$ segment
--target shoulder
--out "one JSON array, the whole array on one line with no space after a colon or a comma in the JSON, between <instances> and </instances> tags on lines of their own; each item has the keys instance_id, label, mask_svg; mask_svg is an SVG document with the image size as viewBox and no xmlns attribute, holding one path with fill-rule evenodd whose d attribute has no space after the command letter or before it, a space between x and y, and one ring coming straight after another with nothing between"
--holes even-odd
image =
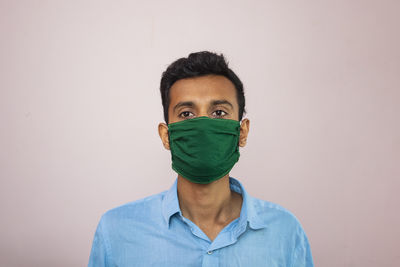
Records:
<instances>
[{"instance_id":1,"label":"shoulder","mask_svg":"<svg viewBox=\"0 0 400 267\"><path fill-rule=\"evenodd\" d=\"M252 197L251 200L252 209L253 209L256 217L259 222L269 228L278 228L282 231L296 232L299 234L304 232L301 224L299 220L291 211L279 204L272 202Z\"/></svg>"},{"instance_id":2,"label":"shoulder","mask_svg":"<svg viewBox=\"0 0 400 267\"><path fill-rule=\"evenodd\" d=\"M156 213L161 212L161 204L164 197L166 191L156 194L140 199L123 204L115 207L106 211L101 217L100 222L109 224L110 223L114 223L118 221L125 220L130 220L140 218L144 219L145 218L151 216Z\"/></svg>"}]
</instances>

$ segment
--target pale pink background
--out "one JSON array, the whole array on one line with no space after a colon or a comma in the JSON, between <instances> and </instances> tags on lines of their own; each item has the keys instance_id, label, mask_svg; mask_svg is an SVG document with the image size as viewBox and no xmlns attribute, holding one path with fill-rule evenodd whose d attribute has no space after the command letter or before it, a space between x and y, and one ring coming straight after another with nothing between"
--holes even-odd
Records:
<instances>
[{"instance_id":1,"label":"pale pink background","mask_svg":"<svg viewBox=\"0 0 400 267\"><path fill-rule=\"evenodd\" d=\"M87 264L93 235L100 216L110 208L168 189L176 177L170 166L170 153L163 148L157 132L157 125L163 118L158 87L161 73L172 61L193 51L208 50L224 53L245 85L248 115L251 124L247 147L241 150L241 159L230 174L242 181L249 192L254 196L281 204L290 210L299 218L309 238L316 265L325 267L376 266L399 266L400 217L399 212L400 104L399 1L122 1L8 1L0 0L0 266L83 266Z\"/></svg>"}]
</instances>

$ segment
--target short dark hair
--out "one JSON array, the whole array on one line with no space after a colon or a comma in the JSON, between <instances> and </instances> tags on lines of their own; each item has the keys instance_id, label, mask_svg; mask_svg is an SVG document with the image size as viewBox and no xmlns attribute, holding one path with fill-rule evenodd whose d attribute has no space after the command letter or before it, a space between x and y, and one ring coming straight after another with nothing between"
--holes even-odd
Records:
<instances>
[{"instance_id":1,"label":"short dark hair","mask_svg":"<svg viewBox=\"0 0 400 267\"><path fill-rule=\"evenodd\" d=\"M181 79L190 78L208 75L222 75L229 79L234 85L236 89L237 100L239 108L239 121L241 121L244 113L246 113L245 108L245 100L242 82L234 72L228 67L228 63L222 53L219 55L215 53L207 51L202 51L200 52L192 53L186 58L181 58L175 61L163 72L160 84L160 90L162 101L165 122L168 124L168 110L170 102L170 89L175 82Z\"/></svg>"}]
</instances>

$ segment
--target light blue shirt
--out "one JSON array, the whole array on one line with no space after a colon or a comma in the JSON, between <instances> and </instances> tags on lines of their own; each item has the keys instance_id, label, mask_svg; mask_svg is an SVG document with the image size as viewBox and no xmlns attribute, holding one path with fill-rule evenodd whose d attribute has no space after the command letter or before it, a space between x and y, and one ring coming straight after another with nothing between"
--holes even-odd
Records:
<instances>
[{"instance_id":1,"label":"light blue shirt","mask_svg":"<svg viewBox=\"0 0 400 267\"><path fill-rule=\"evenodd\" d=\"M106 212L101 218L94 236L88 267L131 267L135 266L190 267L210 266L215 267L264 267L313 267L313 261L308 240L302 226L293 214L284 208L276 204L251 197L237 179L229 178L231 190L241 193L243 200L240 216L224 228L212 242L199 227L182 215L179 205L177 193L177 179L170 190L117 207Z\"/></svg>"}]
</instances>

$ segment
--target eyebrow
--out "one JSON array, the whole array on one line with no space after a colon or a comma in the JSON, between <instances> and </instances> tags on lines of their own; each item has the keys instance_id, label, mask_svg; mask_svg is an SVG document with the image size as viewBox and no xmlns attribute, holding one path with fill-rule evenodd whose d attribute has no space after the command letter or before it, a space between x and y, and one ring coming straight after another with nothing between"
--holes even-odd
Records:
<instances>
[{"instance_id":1,"label":"eyebrow","mask_svg":"<svg viewBox=\"0 0 400 267\"><path fill-rule=\"evenodd\" d=\"M181 102L180 102L174 106L173 111L174 113L178 108L183 107L194 107L195 105L196 104L192 101L183 101ZM215 100L211 101L211 106L214 106L221 105L225 104L231 107L231 109L233 109L233 105L228 101L224 99L220 100Z\"/></svg>"},{"instance_id":2,"label":"eyebrow","mask_svg":"<svg viewBox=\"0 0 400 267\"><path fill-rule=\"evenodd\" d=\"M184 102L180 102L174 106L173 111L175 112L178 108L183 107L191 107L195 106L194 102L190 101L182 101Z\"/></svg>"},{"instance_id":3,"label":"eyebrow","mask_svg":"<svg viewBox=\"0 0 400 267\"><path fill-rule=\"evenodd\" d=\"M212 107L213 106L226 104L230 106L231 108L232 109L233 109L233 105L228 101L223 99L224 100L215 100L211 102Z\"/></svg>"}]
</instances>

